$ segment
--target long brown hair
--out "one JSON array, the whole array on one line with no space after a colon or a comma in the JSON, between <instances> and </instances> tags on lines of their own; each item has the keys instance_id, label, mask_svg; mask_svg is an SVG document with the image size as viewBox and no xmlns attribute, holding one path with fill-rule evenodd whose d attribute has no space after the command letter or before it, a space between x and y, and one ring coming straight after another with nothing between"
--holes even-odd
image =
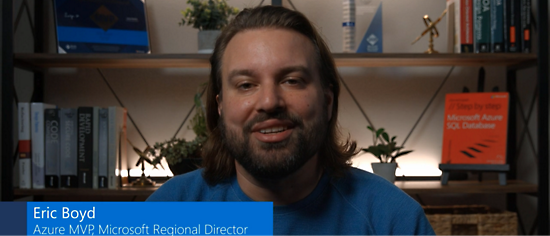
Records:
<instances>
[{"instance_id":1,"label":"long brown hair","mask_svg":"<svg viewBox=\"0 0 550 236\"><path fill-rule=\"evenodd\" d=\"M317 66L323 88L332 90L334 96L332 114L332 118L329 122L327 136L319 152L319 164L334 176L341 176L351 165L350 158L357 153L356 143L348 139L344 142L340 141L340 133L337 121L338 113L338 99L340 91L339 76L329 49L310 21L303 14L282 7L270 6L264 6L250 9L244 9L222 32L217 40L213 54L210 58L211 69L207 92L207 105L206 110L207 126L211 134L202 150L204 171L203 176L209 184L215 184L227 179L235 173L234 158L229 154L222 141L222 136L218 127L220 117L218 113L217 95L222 99L221 89L222 83L221 67L223 54L230 40L238 33L246 30L262 28L270 28L289 29L304 35L313 43L315 49Z\"/></svg>"}]
</instances>

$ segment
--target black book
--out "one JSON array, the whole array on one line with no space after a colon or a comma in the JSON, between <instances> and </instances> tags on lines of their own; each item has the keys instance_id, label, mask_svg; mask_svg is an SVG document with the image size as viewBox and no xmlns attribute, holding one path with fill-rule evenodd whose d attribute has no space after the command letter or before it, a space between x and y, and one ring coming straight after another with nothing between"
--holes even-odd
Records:
<instances>
[{"instance_id":1,"label":"black book","mask_svg":"<svg viewBox=\"0 0 550 236\"><path fill-rule=\"evenodd\" d=\"M60 149L60 164L61 186L63 188L74 188L78 187L77 175L78 175L77 159L78 153L77 147L78 125L78 118L77 120L78 113L76 108L67 108L63 109L60 109L59 113L60 119L60 128L61 132L60 136L61 140Z\"/></svg>"},{"instance_id":2,"label":"black book","mask_svg":"<svg viewBox=\"0 0 550 236\"><path fill-rule=\"evenodd\" d=\"M505 20L505 48L506 52L521 52L521 38L520 15L520 0L505 0L504 8Z\"/></svg>"},{"instance_id":3,"label":"black book","mask_svg":"<svg viewBox=\"0 0 550 236\"><path fill-rule=\"evenodd\" d=\"M529 0L521 0L521 46L522 52L526 53L530 53L531 51L531 1Z\"/></svg>"},{"instance_id":4,"label":"black book","mask_svg":"<svg viewBox=\"0 0 550 236\"><path fill-rule=\"evenodd\" d=\"M78 188L93 188L93 132L92 134L93 127L93 107L78 107L78 137L77 141L78 149L78 157L77 155L78 163Z\"/></svg>"},{"instance_id":5,"label":"black book","mask_svg":"<svg viewBox=\"0 0 550 236\"><path fill-rule=\"evenodd\" d=\"M45 187L50 188L59 188L60 186L60 126L59 109L45 109L44 115L45 127L44 137L45 143Z\"/></svg>"}]
</instances>

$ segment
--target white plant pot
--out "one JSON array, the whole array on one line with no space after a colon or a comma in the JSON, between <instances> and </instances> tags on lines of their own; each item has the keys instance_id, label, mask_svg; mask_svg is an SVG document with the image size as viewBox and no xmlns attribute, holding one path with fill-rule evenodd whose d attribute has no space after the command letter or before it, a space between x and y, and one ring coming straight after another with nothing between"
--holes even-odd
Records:
<instances>
[{"instance_id":1,"label":"white plant pot","mask_svg":"<svg viewBox=\"0 0 550 236\"><path fill-rule=\"evenodd\" d=\"M371 163L372 168L374 173L393 183L394 181L395 183L395 172L397 167L397 163Z\"/></svg>"},{"instance_id":2,"label":"white plant pot","mask_svg":"<svg viewBox=\"0 0 550 236\"><path fill-rule=\"evenodd\" d=\"M198 34L198 53L212 53L215 46L216 41L221 32L220 30L200 30Z\"/></svg>"}]
</instances>

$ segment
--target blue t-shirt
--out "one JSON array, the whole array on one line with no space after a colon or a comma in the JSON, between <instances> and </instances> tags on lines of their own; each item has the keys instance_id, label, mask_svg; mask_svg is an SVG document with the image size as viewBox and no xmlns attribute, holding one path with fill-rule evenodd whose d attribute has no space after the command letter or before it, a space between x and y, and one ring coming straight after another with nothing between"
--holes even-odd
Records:
<instances>
[{"instance_id":1,"label":"blue t-shirt","mask_svg":"<svg viewBox=\"0 0 550 236\"><path fill-rule=\"evenodd\" d=\"M378 176L356 168L351 168L343 178L332 178L328 174L324 174L315 189L305 198L295 203L283 206L274 206L273 226L275 235L328 235L393 235L433 235L434 231L427 220L423 210L417 202L393 184ZM189 173L172 178L164 184L146 200L149 201L253 201L241 189L235 176L226 182L211 186L206 183L202 176L202 168Z\"/></svg>"}]
</instances>

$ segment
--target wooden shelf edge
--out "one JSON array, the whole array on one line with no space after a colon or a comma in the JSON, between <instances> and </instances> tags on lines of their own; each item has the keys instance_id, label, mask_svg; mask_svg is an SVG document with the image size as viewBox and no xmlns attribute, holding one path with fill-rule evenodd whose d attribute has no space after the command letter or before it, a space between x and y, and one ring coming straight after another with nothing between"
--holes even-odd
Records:
<instances>
[{"instance_id":1,"label":"wooden shelf edge","mask_svg":"<svg viewBox=\"0 0 550 236\"><path fill-rule=\"evenodd\" d=\"M209 58L211 54L41 54L23 53L14 55L16 67L28 70L38 70L48 68L61 68L65 67L76 68L210 68ZM335 62L338 67L386 67L431 66L497 66L536 65L537 59L536 54L515 54L509 53L495 54L491 53L483 54L437 54L403 53L378 53L374 54L356 53L333 53Z\"/></svg>"}]
</instances>

